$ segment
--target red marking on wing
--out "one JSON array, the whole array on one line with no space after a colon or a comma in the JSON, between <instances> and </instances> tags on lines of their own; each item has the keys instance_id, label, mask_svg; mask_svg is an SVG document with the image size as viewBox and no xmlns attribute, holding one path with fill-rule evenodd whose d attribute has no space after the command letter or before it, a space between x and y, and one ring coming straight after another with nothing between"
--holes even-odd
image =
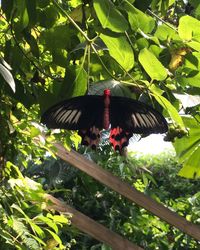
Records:
<instances>
[{"instance_id":1,"label":"red marking on wing","mask_svg":"<svg viewBox=\"0 0 200 250\"><path fill-rule=\"evenodd\" d=\"M123 130L123 129L118 126L118 127L111 129L110 136L110 142L112 145L114 149L114 150L118 150L121 153L124 147L128 146L129 140L133 135L133 133L128 131Z\"/></svg>"},{"instance_id":2,"label":"red marking on wing","mask_svg":"<svg viewBox=\"0 0 200 250\"><path fill-rule=\"evenodd\" d=\"M87 146L91 146L92 149L96 149L97 145L98 146L100 139L100 130L94 126L88 129L80 130L79 130L78 134L82 137L82 141L81 144Z\"/></svg>"}]
</instances>

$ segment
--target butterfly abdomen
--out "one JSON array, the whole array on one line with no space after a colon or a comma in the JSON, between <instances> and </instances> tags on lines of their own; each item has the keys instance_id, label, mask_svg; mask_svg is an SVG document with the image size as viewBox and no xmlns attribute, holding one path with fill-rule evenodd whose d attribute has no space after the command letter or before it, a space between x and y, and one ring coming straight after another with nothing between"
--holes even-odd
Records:
<instances>
[{"instance_id":1,"label":"butterfly abdomen","mask_svg":"<svg viewBox=\"0 0 200 250\"><path fill-rule=\"evenodd\" d=\"M107 130L109 128L110 122L110 90L106 89L104 92L104 105L103 120L103 128Z\"/></svg>"}]
</instances>

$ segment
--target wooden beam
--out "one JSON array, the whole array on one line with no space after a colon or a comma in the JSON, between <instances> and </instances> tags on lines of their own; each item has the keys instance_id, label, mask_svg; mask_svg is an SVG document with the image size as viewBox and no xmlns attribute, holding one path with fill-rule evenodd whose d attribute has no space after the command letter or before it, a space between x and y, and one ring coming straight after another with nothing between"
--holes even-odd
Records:
<instances>
[{"instance_id":1,"label":"wooden beam","mask_svg":"<svg viewBox=\"0 0 200 250\"><path fill-rule=\"evenodd\" d=\"M61 201L50 195L45 195L46 199L51 201L52 205L48 205L48 209L53 209L60 212L65 213L71 213L72 215L71 221L72 225L73 225L82 231L88 234L94 238L109 245L113 250L141 250L143 249L124 238L102 225L85 215Z\"/></svg>"},{"instance_id":2,"label":"wooden beam","mask_svg":"<svg viewBox=\"0 0 200 250\"><path fill-rule=\"evenodd\" d=\"M144 208L165 221L179 229L183 232L189 235L198 240L200 240L200 227L196 225L189 222L183 217L170 210L163 205L159 203L137 190L133 187L126 183L122 181L118 177L114 176L109 172L101 168L96 164L88 160L83 156L76 152L72 150L68 151L61 145L55 142L56 152L57 156L58 156L75 167L86 173L94 178L112 189L130 200L135 203Z\"/></svg>"}]
</instances>

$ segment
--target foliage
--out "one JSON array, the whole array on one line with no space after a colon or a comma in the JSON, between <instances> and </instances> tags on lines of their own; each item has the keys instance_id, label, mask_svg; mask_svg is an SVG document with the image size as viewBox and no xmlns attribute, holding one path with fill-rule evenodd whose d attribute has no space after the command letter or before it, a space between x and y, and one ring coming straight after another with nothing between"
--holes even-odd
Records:
<instances>
[{"instance_id":1,"label":"foliage","mask_svg":"<svg viewBox=\"0 0 200 250\"><path fill-rule=\"evenodd\" d=\"M45 199L45 193L40 184L28 178L23 176L17 167L11 163L7 161L6 174L11 174L16 177L10 178L7 182L5 178L1 183L0 194L0 208L1 212L0 221L0 232L1 230L0 244L3 249L50 249L66 249L58 235L59 230L65 225L69 224L69 220L67 216L54 214L48 210L48 203ZM50 242L54 244L51 248Z\"/></svg>"},{"instance_id":2,"label":"foliage","mask_svg":"<svg viewBox=\"0 0 200 250\"><path fill-rule=\"evenodd\" d=\"M74 96L84 95L89 89L90 84L92 90L105 88L109 86L115 95L127 95L153 106L165 116L169 123L169 130L165 140L173 141L180 163L184 165L178 174L190 178L198 178L200 174L199 169L200 128L199 123L199 74L200 66L199 62L200 40L199 32L200 18L200 2L193 0L185 1L141 0L72 0L68 1L60 0L1 0L0 33L1 40L0 49L0 79L1 83L0 94L0 161L2 184L0 191L2 216L0 225L4 233L0 239L2 246L6 245L7 249L12 248L9 244L14 238L18 249L42 247L51 233L53 247L54 240L66 247L71 238L67 239L63 243L55 236L57 223L53 221L54 215L46 212L39 206L31 204L26 195L31 193L31 201L39 201L30 186L30 180L20 174L20 171L31 176L48 156L47 151L54 155L51 142L59 140L68 148L72 146L77 148L80 139L76 132L66 131L60 131L48 132L40 123L41 113L58 101ZM67 167L63 167L58 178L46 177L48 169L43 170L38 174L39 180L49 192L59 184L59 190L54 190L57 195L66 187L64 198L69 199L73 193L77 200L82 199L76 192L76 185L84 187L80 190L85 194L88 187L88 200L83 199L84 209L89 212L92 204L98 205L100 199L110 220L110 227L115 226L114 220L125 214L133 214L131 209L138 212L146 235L151 237L155 235L155 243L162 234L145 227L145 221L152 219L152 223L160 223L138 208L132 208L121 198L122 207L118 210L109 210L107 204L112 200L114 205L116 194L101 186L105 193L103 197L95 195L100 187L83 174L77 184L72 180L78 178L80 174L70 170L67 182L63 183L60 176L69 171ZM124 167L125 163L121 161L120 157L110 153L108 168L114 172L118 169L118 174L127 181L132 181L129 168ZM162 184L154 177L145 173L135 181L138 187L151 195L155 194L161 200L155 189L146 189L148 182ZM190 219L196 222L198 211L198 194L194 194L189 203L184 208ZM96 160L107 167L107 155L110 151L110 147L105 145L106 149L99 148L100 156ZM129 237L133 226L128 226L126 218L115 227ZM195 245L192 240L178 233L175 242L181 242ZM195 100L195 104L185 105L180 97L187 94L189 99ZM138 225L136 234L142 245L146 244L147 239L139 239L141 232ZM192 203L195 208L193 214L188 214ZM168 196L166 188L164 193L169 199L170 206L175 206ZM39 189L43 193L41 187L36 184L31 184ZM50 219L54 229L47 223ZM49 168L56 165L48 163ZM169 227L160 224L164 229ZM97 208L96 214L101 213ZM169 236L174 229L170 229ZM41 225L39 230L37 222ZM38 221L32 221L36 217ZM7 205L2 204L5 200ZM32 211L32 207L37 210Z\"/></svg>"}]
</instances>

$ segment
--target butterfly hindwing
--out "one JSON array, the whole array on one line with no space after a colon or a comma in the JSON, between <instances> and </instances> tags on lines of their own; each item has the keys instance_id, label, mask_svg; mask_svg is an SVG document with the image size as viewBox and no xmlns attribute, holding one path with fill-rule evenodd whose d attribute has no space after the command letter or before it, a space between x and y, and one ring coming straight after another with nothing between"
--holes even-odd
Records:
<instances>
[{"instance_id":1,"label":"butterfly hindwing","mask_svg":"<svg viewBox=\"0 0 200 250\"><path fill-rule=\"evenodd\" d=\"M112 128L110 132L110 139L109 137L110 142L112 145L114 149L115 150L119 150L117 151L122 152L123 148L127 146L128 146L129 140L132 137L133 133L131 132L126 131L119 127L115 127L117 128Z\"/></svg>"}]
</instances>

